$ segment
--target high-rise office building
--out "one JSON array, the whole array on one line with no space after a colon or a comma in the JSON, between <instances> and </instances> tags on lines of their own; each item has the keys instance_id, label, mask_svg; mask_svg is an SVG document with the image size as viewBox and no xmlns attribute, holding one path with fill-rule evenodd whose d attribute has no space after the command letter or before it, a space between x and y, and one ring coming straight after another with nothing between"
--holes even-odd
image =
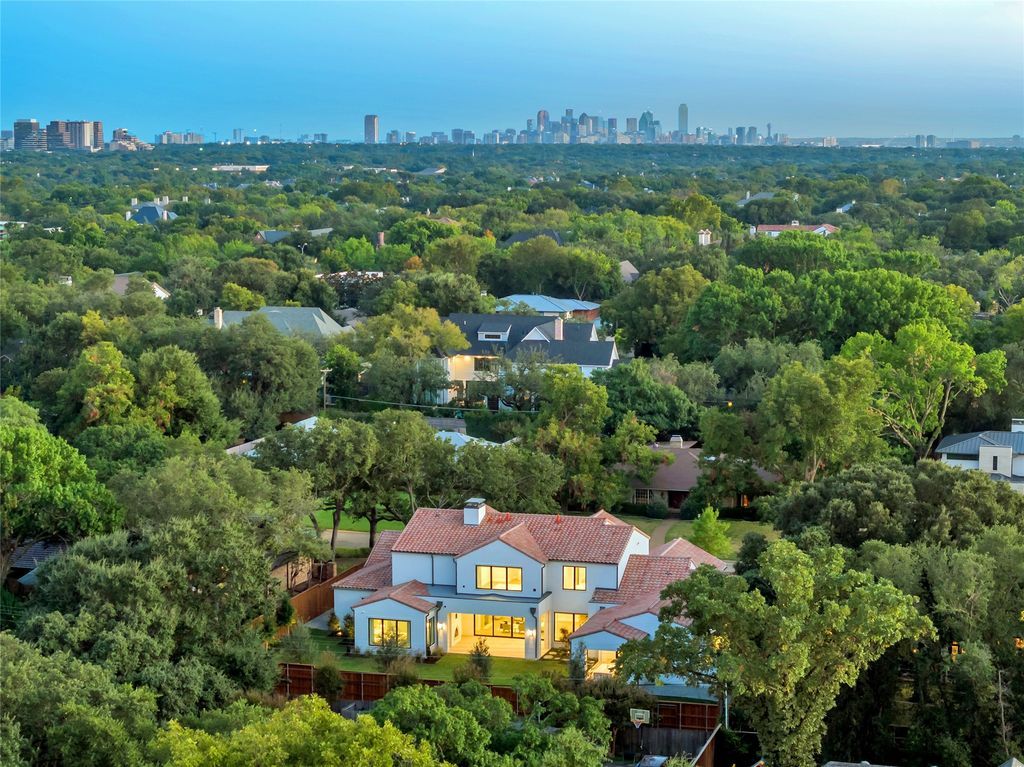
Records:
<instances>
[{"instance_id":1,"label":"high-rise office building","mask_svg":"<svg viewBox=\"0 0 1024 767\"><path fill-rule=\"evenodd\" d=\"M648 110L640 115L638 126L639 132L644 135L646 143L654 143L656 136L656 130L654 117L652 111Z\"/></svg>"},{"instance_id":2,"label":"high-rise office building","mask_svg":"<svg viewBox=\"0 0 1024 767\"><path fill-rule=\"evenodd\" d=\"M48 150L73 149L93 151L101 149L103 145L103 132L102 121L68 121L54 120L49 123L46 130L46 141Z\"/></svg>"},{"instance_id":3,"label":"high-rise office building","mask_svg":"<svg viewBox=\"0 0 1024 767\"><path fill-rule=\"evenodd\" d=\"M369 144L377 144L379 141L379 115L368 114L364 118L364 143Z\"/></svg>"},{"instance_id":4,"label":"high-rise office building","mask_svg":"<svg viewBox=\"0 0 1024 767\"><path fill-rule=\"evenodd\" d=\"M324 144L328 143L328 133L315 133L313 136L313 143Z\"/></svg>"},{"instance_id":5,"label":"high-rise office building","mask_svg":"<svg viewBox=\"0 0 1024 767\"><path fill-rule=\"evenodd\" d=\"M626 117L626 127L627 133L636 133L638 129L638 119L634 117Z\"/></svg>"},{"instance_id":6,"label":"high-rise office building","mask_svg":"<svg viewBox=\"0 0 1024 767\"><path fill-rule=\"evenodd\" d=\"M232 143L239 144L243 143L244 137L244 129L240 128L235 128L232 132Z\"/></svg>"},{"instance_id":7,"label":"high-rise office building","mask_svg":"<svg viewBox=\"0 0 1024 767\"><path fill-rule=\"evenodd\" d=\"M750 145L757 145L757 131L756 126L747 126L746 133L745 144Z\"/></svg>"},{"instance_id":8,"label":"high-rise office building","mask_svg":"<svg viewBox=\"0 0 1024 767\"><path fill-rule=\"evenodd\" d=\"M463 129L457 128L453 128L451 132L451 142L455 144L460 144L464 143L464 133Z\"/></svg>"},{"instance_id":9,"label":"high-rise office building","mask_svg":"<svg viewBox=\"0 0 1024 767\"><path fill-rule=\"evenodd\" d=\"M925 134L916 134L915 139L915 147L919 149L925 147Z\"/></svg>"},{"instance_id":10,"label":"high-rise office building","mask_svg":"<svg viewBox=\"0 0 1024 767\"><path fill-rule=\"evenodd\" d=\"M936 148L937 142L936 136L932 134L928 134L926 137L926 145L925 143L926 148Z\"/></svg>"},{"instance_id":11,"label":"high-rise office building","mask_svg":"<svg viewBox=\"0 0 1024 767\"><path fill-rule=\"evenodd\" d=\"M678 129L680 133L684 135L688 134L688 108L685 103L678 106Z\"/></svg>"},{"instance_id":12,"label":"high-rise office building","mask_svg":"<svg viewBox=\"0 0 1024 767\"><path fill-rule=\"evenodd\" d=\"M549 118L549 114L547 110L539 110L537 114L537 131L542 133L546 131L548 127Z\"/></svg>"},{"instance_id":13,"label":"high-rise office building","mask_svg":"<svg viewBox=\"0 0 1024 767\"><path fill-rule=\"evenodd\" d=\"M767 131L765 139L766 143L770 144L774 144L772 130L772 126L769 121L767 124Z\"/></svg>"},{"instance_id":14,"label":"high-rise office building","mask_svg":"<svg viewBox=\"0 0 1024 767\"><path fill-rule=\"evenodd\" d=\"M412 144L416 143L416 137L417 135L415 131L405 131L405 143Z\"/></svg>"},{"instance_id":15,"label":"high-rise office building","mask_svg":"<svg viewBox=\"0 0 1024 767\"><path fill-rule=\"evenodd\" d=\"M396 145L400 143L400 132L396 129L391 129L386 135L386 143L389 144Z\"/></svg>"},{"instance_id":16,"label":"high-rise office building","mask_svg":"<svg viewBox=\"0 0 1024 767\"><path fill-rule=\"evenodd\" d=\"M41 130L38 122L34 119L19 119L14 122L14 148L32 151L44 151L47 147L45 129Z\"/></svg>"}]
</instances>

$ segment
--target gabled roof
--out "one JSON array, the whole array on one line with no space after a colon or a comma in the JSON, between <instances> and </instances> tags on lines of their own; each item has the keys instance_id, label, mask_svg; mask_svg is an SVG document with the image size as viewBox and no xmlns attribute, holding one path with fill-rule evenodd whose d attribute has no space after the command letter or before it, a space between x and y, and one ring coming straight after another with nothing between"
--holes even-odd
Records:
<instances>
[{"instance_id":1,"label":"gabled roof","mask_svg":"<svg viewBox=\"0 0 1024 767\"><path fill-rule=\"evenodd\" d=\"M988 431L951 435L943 438L935 449L935 453L939 454L944 453L964 455L977 455L982 446L1010 446L1014 454L1024 454L1024 432L998 431L990 430Z\"/></svg>"},{"instance_id":2,"label":"gabled roof","mask_svg":"<svg viewBox=\"0 0 1024 767\"><path fill-rule=\"evenodd\" d=\"M699 448L673 446L668 443L655 443L651 448L655 453L672 455L674 459L671 463L659 464L650 480L646 481L636 478L630 481L630 486L666 491L690 492L697 485L701 472L700 459L702 452Z\"/></svg>"},{"instance_id":3,"label":"gabled roof","mask_svg":"<svg viewBox=\"0 0 1024 767\"><path fill-rule=\"evenodd\" d=\"M381 601L389 599L424 613L428 612L435 607L435 603L419 598L428 594L427 587L419 581L412 580L401 584L381 588L353 605L353 608L361 607Z\"/></svg>"},{"instance_id":4,"label":"gabled roof","mask_svg":"<svg viewBox=\"0 0 1024 767\"><path fill-rule=\"evenodd\" d=\"M125 273L115 274L111 289L115 294L123 296L126 295L129 284L132 277L144 277L143 272L131 272ZM160 296L170 296L170 293L156 282L148 281L155 295Z\"/></svg>"},{"instance_id":5,"label":"gabled roof","mask_svg":"<svg viewBox=\"0 0 1024 767\"><path fill-rule=\"evenodd\" d=\"M284 240L295 232L282 230L259 230L258 235L268 244L275 244Z\"/></svg>"},{"instance_id":6,"label":"gabled roof","mask_svg":"<svg viewBox=\"0 0 1024 767\"><path fill-rule=\"evenodd\" d=\"M459 554L457 558L464 556L496 541L500 541L540 563L546 563L548 558L528 529L525 524L519 524L511 528L500 532L496 530L494 536L488 540L483 540Z\"/></svg>"},{"instance_id":7,"label":"gabled roof","mask_svg":"<svg viewBox=\"0 0 1024 767\"><path fill-rule=\"evenodd\" d=\"M539 313L548 313L569 314L575 312L586 312L601 308L599 304L592 302L573 299L554 298L549 296L530 294L512 294L499 300L513 304L522 304Z\"/></svg>"},{"instance_id":8,"label":"gabled roof","mask_svg":"<svg viewBox=\"0 0 1024 767\"><path fill-rule=\"evenodd\" d=\"M579 628L570 635L569 639L576 639L605 631L624 639L637 639L647 637L647 632L622 622L624 619L646 614L658 615L661 607L668 603L661 599L657 592L617 606L603 609L594 614Z\"/></svg>"},{"instance_id":9,"label":"gabled roof","mask_svg":"<svg viewBox=\"0 0 1024 767\"><path fill-rule=\"evenodd\" d=\"M837 232L838 228L830 224L811 224L807 225L791 224L786 224L782 225L756 225L756 232L760 233L765 232L773 232L796 231L813 232L821 229L831 234Z\"/></svg>"},{"instance_id":10,"label":"gabled roof","mask_svg":"<svg viewBox=\"0 0 1024 767\"><path fill-rule=\"evenodd\" d=\"M595 590L591 602L596 603L625 604L638 599L646 599L659 596L662 590L672 583L687 578L696 570L697 564L688 557L644 555L635 554L630 556L621 580L617 589L599 588Z\"/></svg>"},{"instance_id":11,"label":"gabled roof","mask_svg":"<svg viewBox=\"0 0 1024 767\"><path fill-rule=\"evenodd\" d=\"M394 544L400 535L401 531L382 531L378 536L377 540L369 556L361 569L335 583L334 588L369 590L379 589L390 585L392 578L391 552Z\"/></svg>"},{"instance_id":12,"label":"gabled roof","mask_svg":"<svg viewBox=\"0 0 1024 767\"><path fill-rule=\"evenodd\" d=\"M473 356L494 356L501 354L512 357L521 352L541 352L553 362L593 367L609 367L618 359L614 341L596 340L596 331L593 322L561 322L562 340L556 340L558 318L543 316L525 316L505 314L452 314L446 318L460 329L471 346L456 353ZM507 327L508 341L481 340L477 334L505 332ZM524 340L532 331L539 339Z\"/></svg>"},{"instance_id":13,"label":"gabled roof","mask_svg":"<svg viewBox=\"0 0 1024 767\"><path fill-rule=\"evenodd\" d=\"M724 570L727 566L725 562L684 538L677 538L653 548L650 552L651 557L661 557L665 558L680 557L688 558L696 565L708 564L717 569Z\"/></svg>"},{"instance_id":14,"label":"gabled roof","mask_svg":"<svg viewBox=\"0 0 1024 767\"><path fill-rule=\"evenodd\" d=\"M536 543L538 550L547 560L607 564L617 564L625 553L634 528L630 526L611 523L603 518L561 515L501 513L489 507L479 525L465 525L462 509L443 509L421 508L417 510L394 545L393 552L440 554L458 557L496 539L513 528L522 527ZM516 545L527 546L523 532L516 532L511 539Z\"/></svg>"},{"instance_id":15,"label":"gabled roof","mask_svg":"<svg viewBox=\"0 0 1024 767\"><path fill-rule=\"evenodd\" d=\"M318 337L332 336L344 332L342 327L319 307L297 307L265 306L256 311L263 315L281 332L287 335L304 335ZM254 312L249 311L225 310L223 314L223 325L227 326L240 323Z\"/></svg>"},{"instance_id":16,"label":"gabled roof","mask_svg":"<svg viewBox=\"0 0 1024 767\"><path fill-rule=\"evenodd\" d=\"M163 205L157 203L149 202L137 206L134 213L130 217L132 221L142 224L152 224L162 220L173 220L177 218L177 214L171 211L165 209Z\"/></svg>"},{"instance_id":17,"label":"gabled roof","mask_svg":"<svg viewBox=\"0 0 1024 767\"><path fill-rule=\"evenodd\" d=\"M67 545L58 541L36 541L36 542L16 548L11 557L10 568L32 570L52 558L62 553L67 549Z\"/></svg>"},{"instance_id":18,"label":"gabled roof","mask_svg":"<svg viewBox=\"0 0 1024 767\"><path fill-rule=\"evenodd\" d=\"M589 516L592 518L600 519L604 521L608 524L614 524L618 525L629 526L627 523L616 517L603 509L601 509Z\"/></svg>"},{"instance_id":19,"label":"gabled roof","mask_svg":"<svg viewBox=\"0 0 1024 767\"><path fill-rule=\"evenodd\" d=\"M619 261L620 275L624 282L630 283L636 280L640 275L639 270L628 260Z\"/></svg>"}]
</instances>

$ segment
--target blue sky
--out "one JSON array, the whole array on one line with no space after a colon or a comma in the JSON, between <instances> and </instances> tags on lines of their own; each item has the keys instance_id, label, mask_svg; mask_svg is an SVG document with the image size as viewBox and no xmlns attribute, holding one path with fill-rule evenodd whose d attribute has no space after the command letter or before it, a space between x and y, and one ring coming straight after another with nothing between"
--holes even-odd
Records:
<instances>
[{"instance_id":1,"label":"blue sky","mask_svg":"<svg viewBox=\"0 0 1024 767\"><path fill-rule=\"evenodd\" d=\"M688 102L691 128L773 124L773 129L795 135L881 136L932 133L942 136L1003 136L1024 132L1024 2L722 2L416 3L4 2L0 6L0 120L7 129L15 118L104 120L106 130L123 125L148 140L157 131L191 129L224 139L235 128L288 137L325 130L331 138L360 138L364 113L380 114L382 131L519 128L542 107L559 116L566 108L623 119L651 108L666 128L674 128L677 103Z\"/></svg>"}]
</instances>

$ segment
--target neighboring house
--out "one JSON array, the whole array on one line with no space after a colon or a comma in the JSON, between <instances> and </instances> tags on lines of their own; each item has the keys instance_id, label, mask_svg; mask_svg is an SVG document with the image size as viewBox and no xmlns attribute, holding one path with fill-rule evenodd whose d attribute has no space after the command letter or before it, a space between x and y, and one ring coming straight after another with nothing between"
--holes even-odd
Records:
<instances>
[{"instance_id":1,"label":"neighboring house","mask_svg":"<svg viewBox=\"0 0 1024 767\"><path fill-rule=\"evenodd\" d=\"M601 306L597 303L575 299L565 299L533 294L514 294L498 299L511 306L522 305L527 307L537 315L567 319L586 320L598 320Z\"/></svg>"},{"instance_id":2,"label":"neighboring house","mask_svg":"<svg viewBox=\"0 0 1024 767\"><path fill-rule=\"evenodd\" d=\"M298 233L294 230L258 230L255 240L259 244L267 244L272 245L283 241L292 235ZM308 233L311 237L316 238L327 236L334 230L332 228L309 229Z\"/></svg>"},{"instance_id":3,"label":"neighboring house","mask_svg":"<svg viewBox=\"0 0 1024 767\"><path fill-rule=\"evenodd\" d=\"M435 438L450 443L457 449L471 443L475 443L482 446L493 447L498 447L500 444L481 438L471 436L459 431L440 430L435 432Z\"/></svg>"},{"instance_id":4,"label":"neighboring house","mask_svg":"<svg viewBox=\"0 0 1024 767\"><path fill-rule=\"evenodd\" d=\"M637 504L664 503L669 509L679 509L697 485L702 471L702 449L695 447L696 442L683 440L680 435L673 435L668 442L656 443L651 446L653 452L672 455L672 462L660 464L648 481L635 477L630 480L631 492L631 502ZM774 483L779 481L780 477L759 467L754 467L758 475L765 483ZM732 501L736 507L749 507L752 498L741 494Z\"/></svg>"},{"instance_id":5,"label":"neighboring house","mask_svg":"<svg viewBox=\"0 0 1024 767\"><path fill-rule=\"evenodd\" d=\"M132 272L128 273L115 274L111 290L121 296L125 296L132 277L143 277L142 272ZM170 292L165 289L157 283L151 281L150 285L154 295L162 300L166 300L171 296Z\"/></svg>"},{"instance_id":6,"label":"neighboring house","mask_svg":"<svg viewBox=\"0 0 1024 767\"><path fill-rule=\"evenodd\" d=\"M782 233L788 231L795 231L812 232L826 237L836 233L838 228L830 224L819 224L801 225L798 220L793 220L790 224L782 225L764 225L750 226L749 230L750 236L762 236L777 237Z\"/></svg>"},{"instance_id":7,"label":"neighboring house","mask_svg":"<svg viewBox=\"0 0 1024 767\"><path fill-rule=\"evenodd\" d=\"M286 335L314 338L328 338L345 331L331 316L318 307L297 307L265 306L255 311L223 310L219 307L214 309L210 316L211 323L219 329L240 323L251 314L258 313L264 316L282 333Z\"/></svg>"},{"instance_id":8,"label":"neighboring house","mask_svg":"<svg viewBox=\"0 0 1024 767\"><path fill-rule=\"evenodd\" d=\"M708 229L703 229L698 231L698 246L710 246L712 242L712 231Z\"/></svg>"},{"instance_id":9,"label":"neighboring house","mask_svg":"<svg viewBox=\"0 0 1024 767\"><path fill-rule=\"evenodd\" d=\"M639 270L628 260L619 261L620 276L625 284L630 284L636 281L640 276Z\"/></svg>"},{"instance_id":10,"label":"neighboring house","mask_svg":"<svg viewBox=\"0 0 1024 767\"><path fill-rule=\"evenodd\" d=\"M1024 418L1014 418L1009 431L988 431L951 435L942 439L934 451L941 461L955 467L984 471L994 480L1008 482L1015 491L1024 493Z\"/></svg>"},{"instance_id":11,"label":"neighboring house","mask_svg":"<svg viewBox=\"0 0 1024 767\"><path fill-rule=\"evenodd\" d=\"M22 593L36 586L37 580L37 568L50 559L62 553L67 549L67 545L59 541L38 541L16 548L11 557L11 562L7 577L7 587L16 593Z\"/></svg>"},{"instance_id":12,"label":"neighboring house","mask_svg":"<svg viewBox=\"0 0 1024 767\"><path fill-rule=\"evenodd\" d=\"M844 214L848 214L849 212L855 204L856 200L851 200L850 202L836 208L835 211L837 213Z\"/></svg>"},{"instance_id":13,"label":"neighboring house","mask_svg":"<svg viewBox=\"0 0 1024 767\"><path fill-rule=\"evenodd\" d=\"M176 219L177 215L166 207L170 203L165 196L162 202L149 202L131 206L133 209L125 213L126 220L130 220L140 224L154 224L160 221L170 221Z\"/></svg>"},{"instance_id":14,"label":"neighboring house","mask_svg":"<svg viewBox=\"0 0 1024 767\"><path fill-rule=\"evenodd\" d=\"M602 340L598 337L595 322L567 322L559 317L509 315L505 314L454 314L445 318L460 329L470 345L467 349L454 352L444 358L444 366L454 390L442 393L442 405L454 397L464 396L467 383L487 379L493 360L502 355L511 359L522 353L542 353L553 363L578 365L584 376L589 377L594 370L611 368L619 359L614 340Z\"/></svg>"},{"instance_id":15,"label":"neighboring house","mask_svg":"<svg viewBox=\"0 0 1024 767\"><path fill-rule=\"evenodd\" d=\"M561 234L555 230L551 229L538 229L519 232L513 234L499 243L500 247L505 248L531 240L538 237L547 237L553 240L560 247L563 243L563 238Z\"/></svg>"},{"instance_id":16,"label":"neighboring house","mask_svg":"<svg viewBox=\"0 0 1024 767\"><path fill-rule=\"evenodd\" d=\"M639 604L651 605L650 591L689 574L711 555L664 547L651 553L647 534L603 511L591 516L502 513L475 497L461 509L418 508L403 531L382 531L364 567L334 585L334 612L339 617L354 615L355 647L362 652L374 651L391 638L414 654L469 653L478 638L486 640L492 655L536 659L590 634L575 635L597 615L601 627L611 622L599 611L615 607L647 615L630 636L652 634L657 622L653 614L639 612ZM614 648L602 649L605 662L614 657ZM621 615L625 626L633 615Z\"/></svg>"},{"instance_id":17,"label":"neighboring house","mask_svg":"<svg viewBox=\"0 0 1024 767\"><path fill-rule=\"evenodd\" d=\"M774 199L775 195L774 192L761 192L751 195L748 190L744 198L736 202L736 206L740 208L744 207L751 202L762 200Z\"/></svg>"}]
</instances>

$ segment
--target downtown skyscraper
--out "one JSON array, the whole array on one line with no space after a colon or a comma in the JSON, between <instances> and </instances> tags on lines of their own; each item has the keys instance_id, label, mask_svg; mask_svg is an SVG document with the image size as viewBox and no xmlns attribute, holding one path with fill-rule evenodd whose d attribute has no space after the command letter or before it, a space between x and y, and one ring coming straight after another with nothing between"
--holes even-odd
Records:
<instances>
[{"instance_id":1,"label":"downtown skyscraper","mask_svg":"<svg viewBox=\"0 0 1024 767\"><path fill-rule=\"evenodd\" d=\"M375 144L379 143L379 115L369 114L364 117L364 143L369 144Z\"/></svg>"}]
</instances>

